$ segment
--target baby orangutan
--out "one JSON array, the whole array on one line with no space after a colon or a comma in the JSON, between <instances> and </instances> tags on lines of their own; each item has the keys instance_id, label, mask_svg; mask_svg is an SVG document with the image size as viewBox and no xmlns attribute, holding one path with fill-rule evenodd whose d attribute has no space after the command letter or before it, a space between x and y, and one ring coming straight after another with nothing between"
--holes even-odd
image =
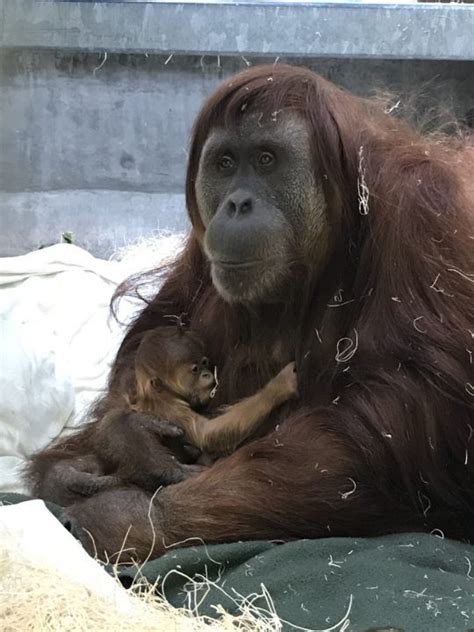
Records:
<instances>
[{"instance_id":1,"label":"baby orangutan","mask_svg":"<svg viewBox=\"0 0 474 632\"><path fill-rule=\"evenodd\" d=\"M217 417L209 418L200 413L212 398L217 388L217 382L209 361L205 356L203 342L192 332L181 327L165 326L153 329L145 334L136 353L132 386L127 395L98 422L87 426L76 434L77 444L75 451L72 439L68 437L69 450L62 451L62 442L58 442L34 457L28 473L36 496L64 505L106 489L131 483L152 491L163 484L163 463L158 477L153 475L155 459L173 459L172 470L176 471L176 459L165 451L149 449L153 435L159 436L164 444L177 438L183 432L188 442L203 452L203 461L230 453L257 428L273 409L298 393L294 363L289 364L255 394L223 409ZM202 470L202 465L183 464L178 477L170 477L167 483L174 483Z\"/></svg>"},{"instance_id":2,"label":"baby orangutan","mask_svg":"<svg viewBox=\"0 0 474 632\"><path fill-rule=\"evenodd\" d=\"M297 385L294 363L289 364L263 388L255 394L227 408L215 418L208 418L199 413L209 402L216 390L217 383L200 339L190 331L168 327L153 329L145 335L136 354L137 403L131 407L172 421L183 430L188 441L205 453L220 456L231 452L258 427L272 409L296 395Z\"/></svg>"}]
</instances>

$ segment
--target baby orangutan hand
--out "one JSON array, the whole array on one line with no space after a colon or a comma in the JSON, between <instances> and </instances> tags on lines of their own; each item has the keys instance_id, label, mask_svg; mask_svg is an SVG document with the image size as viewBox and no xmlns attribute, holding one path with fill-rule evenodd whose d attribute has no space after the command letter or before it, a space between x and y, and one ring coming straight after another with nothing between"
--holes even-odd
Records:
<instances>
[{"instance_id":1,"label":"baby orangutan hand","mask_svg":"<svg viewBox=\"0 0 474 632\"><path fill-rule=\"evenodd\" d=\"M277 391L283 401L293 397L297 397L298 393L297 380L297 376L295 362L290 362L268 383Z\"/></svg>"}]
</instances>

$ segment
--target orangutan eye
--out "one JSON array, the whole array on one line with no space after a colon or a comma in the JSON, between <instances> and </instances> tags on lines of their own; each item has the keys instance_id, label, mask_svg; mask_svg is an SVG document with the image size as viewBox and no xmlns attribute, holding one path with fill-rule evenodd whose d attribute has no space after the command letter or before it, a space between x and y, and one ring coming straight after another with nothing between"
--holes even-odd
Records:
<instances>
[{"instance_id":1,"label":"orangutan eye","mask_svg":"<svg viewBox=\"0 0 474 632\"><path fill-rule=\"evenodd\" d=\"M272 153L268 152L263 152L259 155L258 160L258 164L265 167L269 166L273 164L275 160L275 156Z\"/></svg>"},{"instance_id":2,"label":"orangutan eye","mask_svg":"<svg viewBox=\"0 0 474 632\"><path fill-rule=\"evenodd\" d=\"M234 161L230 156L226 155L223 155L219 160L218 165L220 170L227 170L231 169L234 165Z\"/></svg>"},{"instance_id":3,"label":"orangutan eye","mask_svg":"<svg viewBox=\"0 0 474 632\"><path fill-rule=\"evenodd\" d=\"M199 370L199 368L197 364L193 364L195 365L192 365L192 369L191 369L193 374L197 374Z\"/></svg>"}]
</instances>

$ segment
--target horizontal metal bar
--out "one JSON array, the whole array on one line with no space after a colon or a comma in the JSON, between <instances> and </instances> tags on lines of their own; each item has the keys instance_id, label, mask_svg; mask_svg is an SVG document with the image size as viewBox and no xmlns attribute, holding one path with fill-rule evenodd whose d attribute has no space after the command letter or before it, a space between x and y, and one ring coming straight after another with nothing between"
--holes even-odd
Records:
<instances>
[{"instance_id":1,"label":"horizontal metal bar","mask_svg":"<svg viewBox=\"0 0 474 632\"><path fill-rule=\"evenodd\" d=\"M49 48L85 51L109 51L199 55L233 55L372 58L474 60L474 5L444 4L346 4L255 2L236 3L222 2L205 3L193 2L58 2L31 0L1 0L0 48Z\"/></svg>"}]
</instances>

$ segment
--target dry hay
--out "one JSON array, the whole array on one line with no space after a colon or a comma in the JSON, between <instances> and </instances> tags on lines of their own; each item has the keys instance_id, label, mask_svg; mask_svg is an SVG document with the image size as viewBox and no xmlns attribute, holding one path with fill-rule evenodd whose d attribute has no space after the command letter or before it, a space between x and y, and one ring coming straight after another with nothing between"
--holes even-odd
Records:
<instances>
[{"instance_id":1,"label":"dry hay","mask_svg":"<svg viewBox=\"0 0 474 632\"><path fill-rule=\"evenodd\" d=\"M120 262L127 270L127 274L133 274L139 272L147 271L155 267L159 267L170 264L182 250L184 246L186 238L185 234L162 230L156 231L154 235L137 239L125 246L117 248L111 258L112 261Z\"/></svg>"},{"instance_id":2,"label":"dry hay","mask_svg":"<svg viewBox=\"0 0 474 632\"><path fill-rule=\"evenodd\" d=\"M248 612L238 618L220 610L218 621L198 616L187 610L175 608L157 595L152 585L144 586L143 581L127 590L119 585L115 596L98 595L85 586L48 567L35 566L10 553L3 546L0 552L0 631L5 632L117 632L121 631L160 632L223 632L227 631L258 632L273 632L282 628L276 614L268 618L268 611L261 619Z\"/></svg>"},{"instance_id":3,"label":"dry hay","mask_svg":"<svg viewBox=\"0 0 474 632\"><path fill-rule=\"evenodd\" d=\"M17 504L0 506L0 632L7 632L134 632L227 632L280 632L283 628L309 632L348 632L353 599L351 595L345 612L337 623L323 629L310 629L293 624L280 618L276 611L271 597L264 585L260 583L260 592L254 592L247 596L241 595L234 589L224 590L220 570L215 581L210 580L206 572L190 578L177 567L158 579L153 585L142 574L143 565L135 564L133 585L126 589L95 560L87 554L80 544L47 509L41 500L31 500ZM176 609L165 600L167 580L172 577L182 579L187 608ZM233 604L233 610L238 616L231 615L219 605L212 606L216 615L215 619L199 615L200 607L212 590ZM205 545L206 554L211 562L222 565L211 557ZM119 566L113 567L117 575Z\"/></svg>"}]
</instances>

